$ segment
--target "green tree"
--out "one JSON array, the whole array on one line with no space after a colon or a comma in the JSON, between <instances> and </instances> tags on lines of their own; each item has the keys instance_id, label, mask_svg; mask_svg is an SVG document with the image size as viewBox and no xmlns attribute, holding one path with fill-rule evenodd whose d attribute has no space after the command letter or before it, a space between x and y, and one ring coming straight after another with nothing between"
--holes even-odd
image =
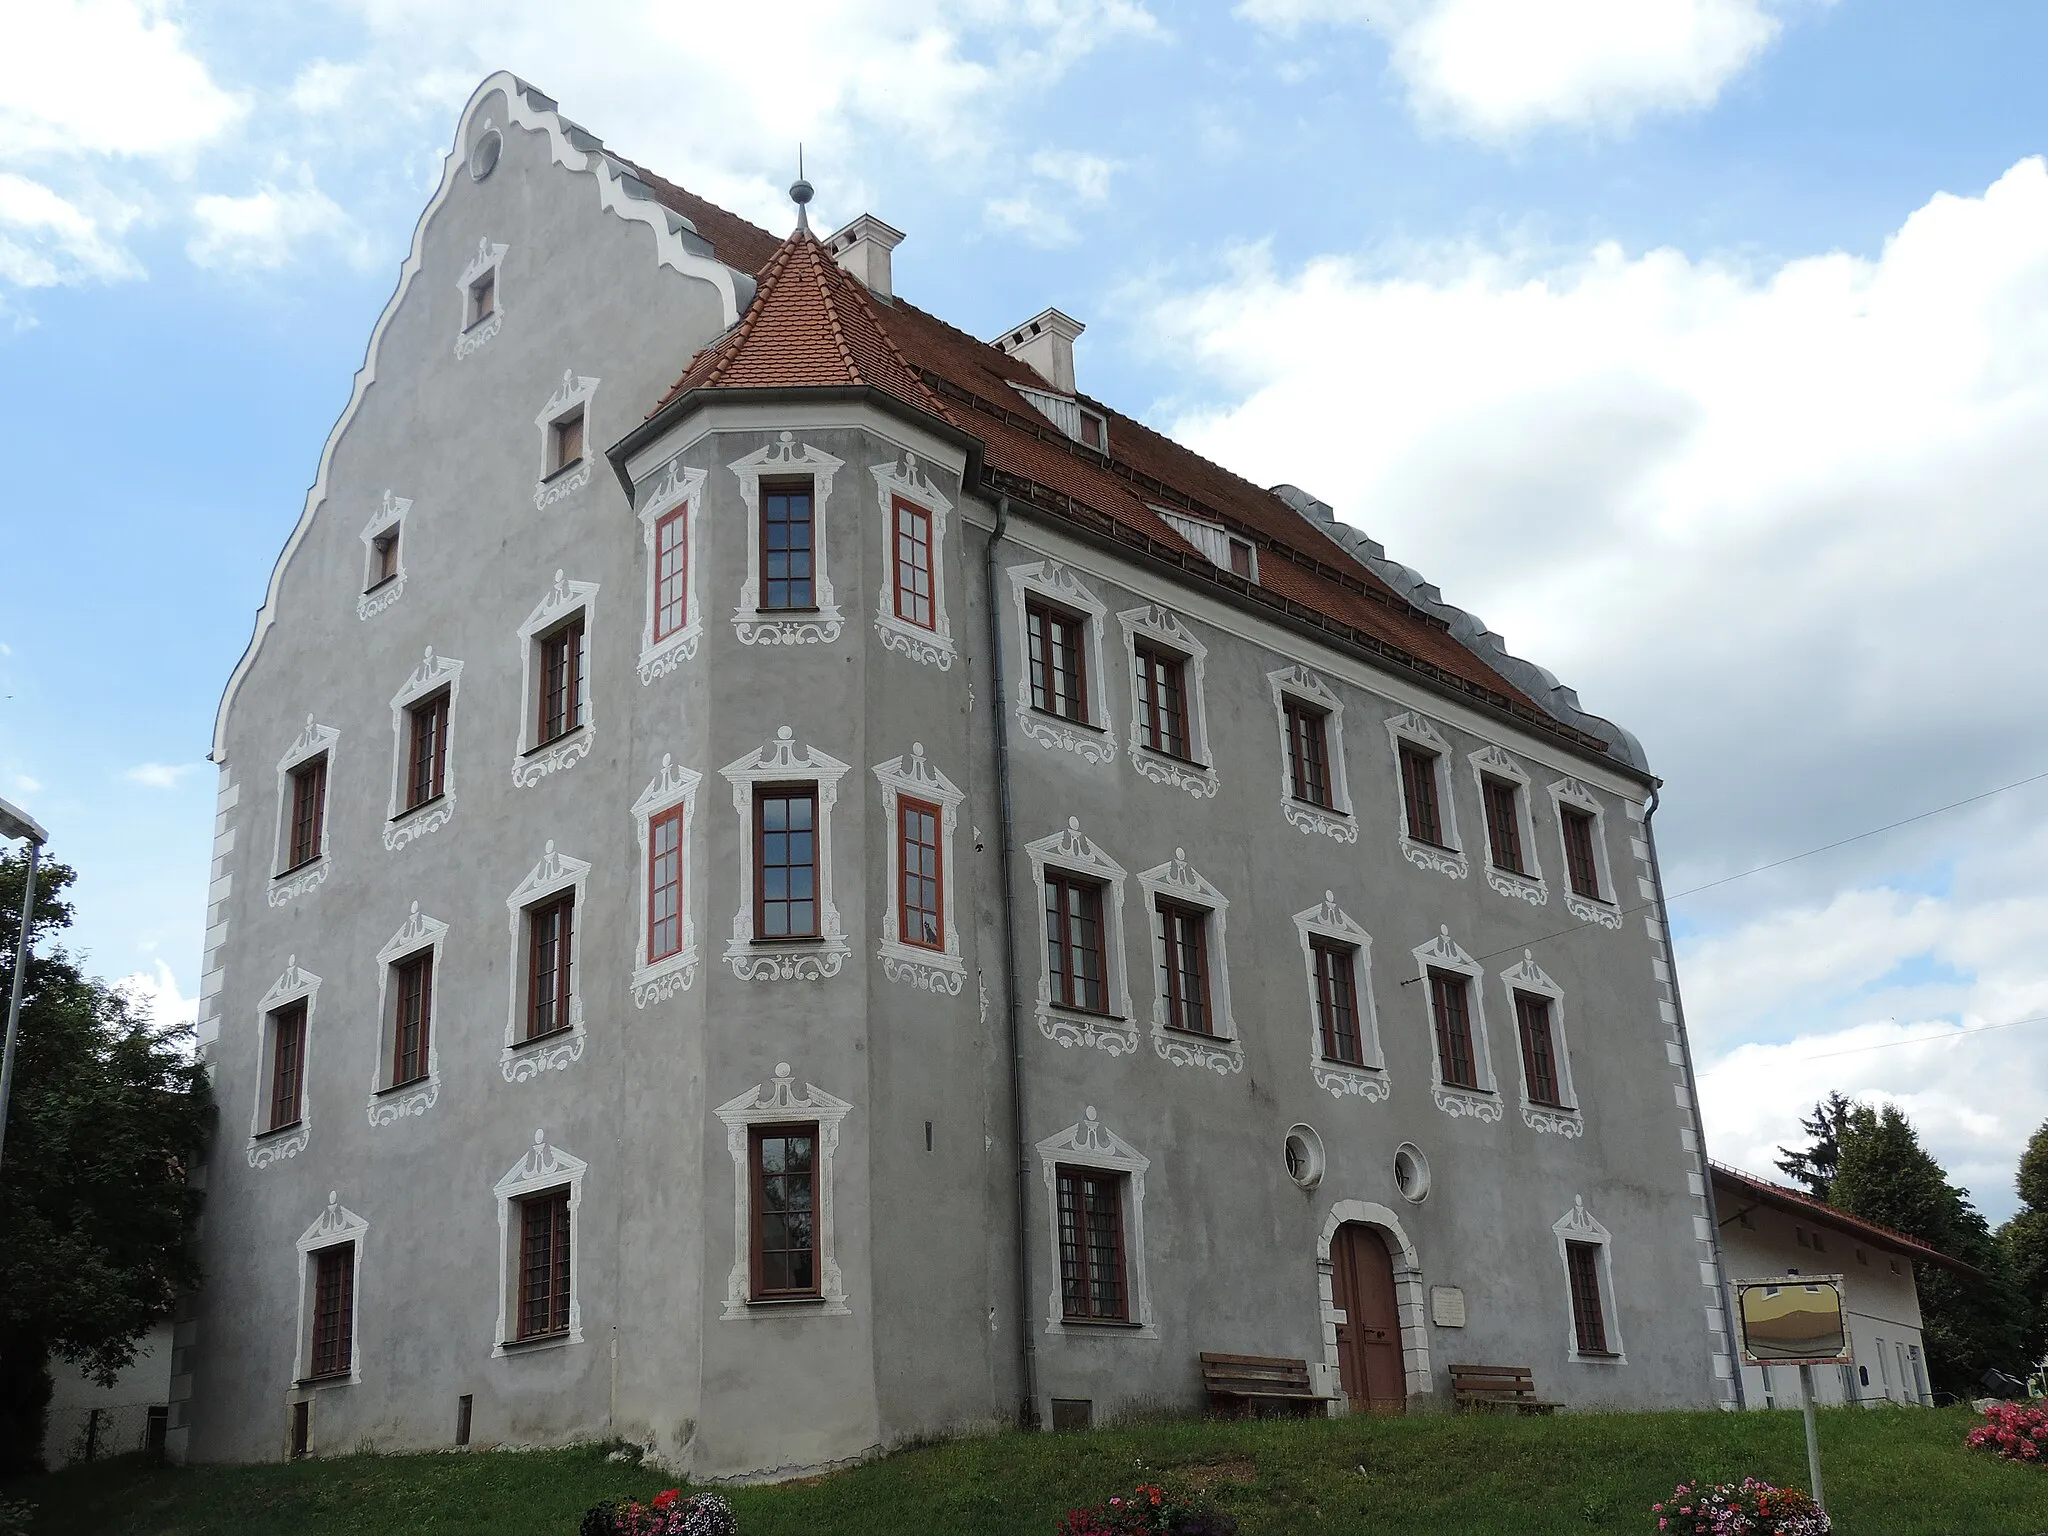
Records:
<instances>
[{"instance_id":1,"label":"green tree","mask_svg":"<svg viewBox=\"0 0 2048 1536\"><path fill-rule=\"evenodd\" d=\"M185 1028L157 1026L125 995L87 976L56 940L70 924L73 910L63 897L76 874L59 863L40 868L31 932L42 953L32 954L25 979L12 1101L0 1172L0 1472L33 1465L38 1457L53 1357L76 1363L107 1382L133 1359L138 1341L200 1277L188 1243L200 1198L186 1178L203 1151L212 1116L210 1089ZM26 854L0 857L0 997L10 985L26 873Z\"/></svg>"},{"instance_id":2,"label":"green tree","mask_svg":"<svg viewBox=\"0 0 2048 1536\"><path fill-rule=\"evenodd\" d=\"M2025 1345L2029 1358L2038 1359L2048 1348L2048 1122L2044 1122L2031 1138L2019 1161L2016 1183L2022 1204L2020 1210L1997 1233L2009 1276L2024 1306L2026 1334Z\"/></svg>"},{"instance_id":3,"label":"green tree","mask_svg":"<svg viewBox=\"0 0 2048 1536\"><path fill-rule=\"evenodd\" d=\"M2018 1301L2004 1273L2003 1257L1983 1217L1921 1144L1916 1130L1897 1106L1853 1106L1842 1130L1839 1168L1827 1196L1835 1207L1897 1230L1979 1270L1979 1278L1923 1261L1914 1263L1931 1383L1936 1391L1967 1397L1978 1391L1978 1379L1988 1367L2013 1368L2021 1350Z\"/></svg>"},{"instance_id":4,"label":"green tree","mask_svg":"<svg viewBox=\"0 0 2048 1536\"><path fill-rule=\"evenodd\" d=\"M1804 1151L1780 1146L1776 1166L1784 1173L1803 1185L1814 1198L1827 1200L1830 1186L1839 1168L1842 1134L1855 1104L1849 1097L1837 1090L1829 1093L1801 1122L1801 1128L1812 1141Z\"/></svg>"}]
</instances>

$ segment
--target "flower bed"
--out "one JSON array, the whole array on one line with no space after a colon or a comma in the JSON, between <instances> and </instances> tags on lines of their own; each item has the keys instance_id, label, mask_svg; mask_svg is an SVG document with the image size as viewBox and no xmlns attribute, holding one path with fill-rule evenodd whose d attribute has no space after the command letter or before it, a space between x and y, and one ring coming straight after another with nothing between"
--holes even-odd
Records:
<instances>
[{"instance_id":1,"label":"flower bed","mask_svg":"<svg viewBox=\"0 0 2048 1536\"><path fill-rule=\"evenodd\" d=\"M706 1494L685 1494L677 1489L667 1489L645 1504L635 1500L612 1500L592 1507L583 1517L579 1536L737 1536L738 1523L729 1504L722 1497Z\"/></svg>"},{"instance_id":2,"label":"flower bed","mask_svg":"<svg viewBox=\"0 0 2048 1536\"><path fill-rule=\"evenodd\" d=\"M1234 1536L1238 1523L1232 1515L1214 1509L1198 1497L1180 1496L1153 1485L1141 1485L1130 1494L1113 1497L1102 1505L1068 1511L1056 1528L1056 1536Z\"/></svg>"},{"instance_id":3,"label":"flower bed","mask_svg":"<svg viewBox=\"0 0 2048 1536\"><path fill-rule=\"evenodd\" d=\"M2005 1459L2041 1464L2048 1463L2048 1403L1996 1403L1985 1410L1986 1423L1971 1429L1966 1436L1966 1444L1971 1448L1992 1450Z\"/></svg>"},{"instance_id":4,"label":"flower bed","mask_svg":"<svg viewBox=\"0 0 2048 1536\"><path fill-rule=\"evenodd\" d=\"M1748 1477L1741 1484L1680 1484L1666 1501L1653 1505L1658 1530L1670 1536L1829 1536L1831 1520L1801 1489L1776 1486Z\"/></svg>"}]
</instances>

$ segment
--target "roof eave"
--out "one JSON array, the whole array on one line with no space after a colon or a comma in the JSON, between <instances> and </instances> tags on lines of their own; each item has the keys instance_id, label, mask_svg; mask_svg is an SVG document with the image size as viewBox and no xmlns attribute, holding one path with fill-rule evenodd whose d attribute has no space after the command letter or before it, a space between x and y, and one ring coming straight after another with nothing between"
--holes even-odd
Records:
<instances>
[{"instance_id":1,"label":"roof eave","mask_svg":"<svg viewBox=\"0 0 2048 1536\"><path fill-rule=\"evenodd\" d=\"M1767 1182L1717 1166L1713 1170L1716 1182L1754 1202L1828 1226L1876 1246L1888 1248L1915 1262L1927 1262L1980 1281L1989 1278L1983 1270L1901 1233L1896 1233L1848 1213L1800 1197L1796 1192L1782 1191Z\"/></svg>"}]
</instances>

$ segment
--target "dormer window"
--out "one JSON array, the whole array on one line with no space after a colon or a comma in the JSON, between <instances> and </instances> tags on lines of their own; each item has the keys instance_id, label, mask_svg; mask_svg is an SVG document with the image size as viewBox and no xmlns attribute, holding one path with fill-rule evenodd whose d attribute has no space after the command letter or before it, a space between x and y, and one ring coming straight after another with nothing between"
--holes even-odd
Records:
<instances>
[{"instance_id":1,"label":"dormer window","mask_svg":"<svg viewBox=\"0 0 2048 1536\"><path fill-rule=\"evenodd\" d=\"M1012 387L1042 415L1071 439L1099 453L1108 454L1107 417L1081 403L1072 396L1013 383Z\"/></svg>"},{"instance_id":2,"label":"dormer window","mask_svg":"<svg viewBox=\"0 0 2048 1536\"><path fill-rule=\"evenodd\" d=\"M1249 541L1232 536L1229 540L1229 570L1250 582L1256 580L1256 553L1254 547Z\"/></svg>"},{"instance_id":3,"label":"dormer window","mask_svg":"<svg viewBox=\"0 0 2048 1536\"><path fill-rule=\"evenodd\" d=\"M1085 409L1078 409L1079 423L1078 439L1087 447L1106 453L1106 422L1104 418Z\"/></svg>"},{"instance_id":4,"label":"dormer window","mask_svg":"<svg viewBox=\"0 0 2048 1536\"><path fill-rule=\"evenodd\" d=\"M1153 510L1173 529L1192 544L1215 565L1251 582L1258 580L1257 548L1249 539L1231 532L1221 524L1170 508L1154 505Z\"/></svg>"},{"instance_id":5,"label":"dormer window","mask_svg":"<svg viewBox=\"0 0 2048 1536\"><path fill-rule=\"evenodd\" d=\"M584 457L585 410L579 405L556 419L550 425L549 433L550 453L550 474L557 474L580 463Z\"/></svg>"}]
</instances>

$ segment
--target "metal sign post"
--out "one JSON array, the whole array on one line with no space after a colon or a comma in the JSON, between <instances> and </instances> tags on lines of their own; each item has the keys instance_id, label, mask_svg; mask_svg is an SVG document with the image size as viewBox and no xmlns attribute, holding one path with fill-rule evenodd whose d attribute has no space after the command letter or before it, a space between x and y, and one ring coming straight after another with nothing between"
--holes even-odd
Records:
<instances>
[{"instance_id":1,"label":"metal sign post","mask_svg":"<svg viewBox=\"0 0 2048 1536\"><path fill-rule=\"evenodd\" d=\"M1797 1364L1813 1503L1825 1509L1815 1415L1812 1368L1816 1364L1846 1364L1854 1362L1843 1311L1841 1275L1814 1276L1795 1275L1735 1283L1743 1361L1761 1366Z\"/></svg>"}]
</instances>

